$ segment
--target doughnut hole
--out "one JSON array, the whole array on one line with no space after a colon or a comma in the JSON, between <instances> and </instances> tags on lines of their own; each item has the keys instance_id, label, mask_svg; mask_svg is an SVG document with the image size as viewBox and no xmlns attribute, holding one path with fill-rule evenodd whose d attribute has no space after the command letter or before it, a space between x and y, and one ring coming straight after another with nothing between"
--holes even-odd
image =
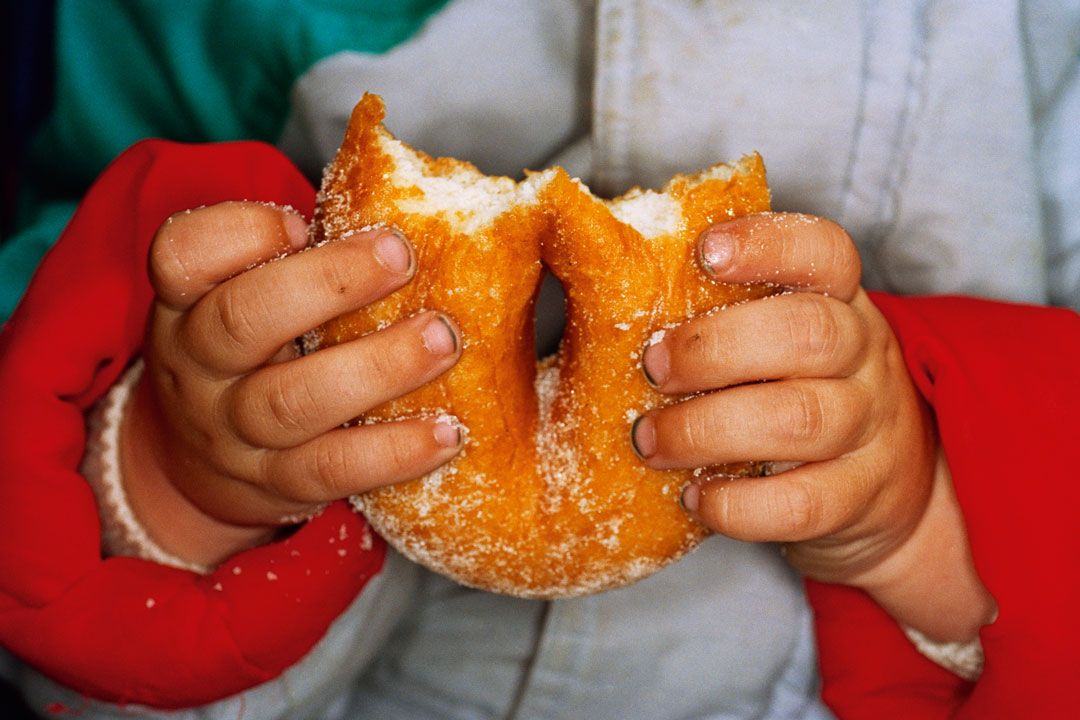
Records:
<instances>
[{"instance_id":1,"label":"doughnut hole","mask_svg":"<svg viewBox=\"0 0 1080 720\"><path fill-rule=\"evenodd\" d=\"M566 297L561 281L545 266L545 275L538 292L534 313L535 317L534 337L537 358L542 359L556 353L566 327Z\"/></svg>"}]
</instances>

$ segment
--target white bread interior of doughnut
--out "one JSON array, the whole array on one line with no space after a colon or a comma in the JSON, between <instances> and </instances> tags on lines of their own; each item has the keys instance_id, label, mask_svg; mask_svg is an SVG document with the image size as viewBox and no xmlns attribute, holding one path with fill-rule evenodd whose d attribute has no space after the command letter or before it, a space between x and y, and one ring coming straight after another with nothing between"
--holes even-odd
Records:
<instances>
[{"instance_id":1,"label":"white bread interior of doughnut","mask_svg":"<svg viewBox=\"0 0 1080 720\"><path fill-rule=\"evenodd\" d=\"M444 218L456 232L471 235L503 214L512 206L535 203L540 189L554 171L529 177L524 182L518 183L507 177L485 175L470 164L462 163L453 165L448 172L431 173L425 159L387 133L382 138L382 147L392 162L392 183L402 187L415 187L421 189L421 194L401 199L400 205L403 212Z\"/></svg>"},{"instance_id":2,"label":"white bread interior of doughnut","mask_svg":"<svg viewBox=\"0 0 1080 720\"><path fill-rule=\"evenodd\" d=\"M324 325L305 338L308 351L346 341L423 310L438 310L454 318L462 331L463 350L459 364L432 384L366 413L360 422L382 422L402 417L453 414L469 429L459 457L428 476L353 499L375 529L405 556L467 585L522 597L569 597L621 586L651 574L696 546L708 534L679 508L677 498L692 471L654 471L637 460L628 441L631 421L650 408L674 401L651 390L641 374L640 355L650 337L688 317L772 292L767 286L735 287L710 283L697 269L694 248L697 235L716 220L769 209L763 167L758 156L673 179L660 192L636 189L615 200L601 200L559 168L528 174L522 182L486 176L470 164L451 159L434 159L399 142L381 124L383 109L379 98L366 95L354 112L342 149L325 174L313 230L315 242L329 241L378 223L399 227L416 247L418 268L413 282L383 300ZM567 329L558 354L536 365L533 344L533 303L545 265L561 279L567 295Z\"/></svg>"}]
</instances>

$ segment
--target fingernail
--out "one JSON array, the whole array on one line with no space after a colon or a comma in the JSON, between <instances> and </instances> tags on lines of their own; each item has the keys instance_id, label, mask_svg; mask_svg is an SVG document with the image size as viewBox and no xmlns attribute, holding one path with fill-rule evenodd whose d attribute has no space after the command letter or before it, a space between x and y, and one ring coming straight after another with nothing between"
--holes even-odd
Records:
<instances>
[{"instance_id":1,"label":"fingernail","mask_svg":"<svg viewBox=\"0 0 1080 720\"><path fill-rule=\"evenodd\" d=\"M437 443L442 446L447 447L457 447L461 442L462 436L460 427L451 420L441 418L433 424L433 434Z\"/></svg>"},{"instance_id":2,"label":"fingernail","mask_svg":"<svg viewBox=\"0 0 1080 720\"><path fill-rule=\"evenodd\" d=\"M692 482L687 485L683 490L680 496L680 503L685 510L690 513L696 513L700 505L700 485Z\"/></svg>"},{"instance_id":3,"label":"fingernail","mask_svg":"<svg viewBox=\"0 0 1080 720\"><path fill-rule=\"evenodd\" d=\"M646 459L652 456L656 452L657 444L654 420L648 416L639 416L634 422L631 431L631 442L634 450L641 459Z\"/></svg>"},{"instance_id":4,"label":"fingernail","mask_svg":"<svg viewBox=\"0 0 1080 720\"><path fill-rule=\"evenodd\" d=\"M409 273L413 263L413 256L407 241L398 232L390 230L381 234L376 241L374 251L376 258L384 267L393 272L401 274Z\"/></svg>"},{"instance_id":5,"label":"fingernail","mask_svg":"<svg viewBox=\"0 0 1080 720\"><path fill-rule=\"evenodd\" d=\"M670 375L670 353L664 342L658 342L647 347L643 353L642 362L642 367L645 378L652 387L658 387L666 383Z\"/></svg>"},{"instance_id":6,"label":"fingernail","mask_svg":"<svg viewBox=\"0 0 1080 720\"><path fill-rule=\"evenodd\" d=\"M735 242L729 233L716 229L707 231L701 242L701 264L709 274L715 274L727 268L733 259L735 250Z\"/></svg>"},{"instance_id":7,"label":"fingernail","mask_svg":"<svg viewBox=\"0 0 1080 720\"><path fill-rule=\"evenodd\" d=\"M439 356L453 355L457 348L457 340L448 320L437 314L423 329L421 335L422 342L426 349L433 354Z\"/></svg>"},{"instance_id":8,"label":"fingernail","mask_svg":"<svg viewBox=\"0 0 1080 720\"><path fill-rule=\"evenodd\" d=\"M299 250L305 248L308 243L308 225L305 219L299 214L292 212L285 212L283 221L282 221L285 232L292 250Z\"/></svg>"},{"instance_id":9,"label":"fingernail","mask_svg":"<svg viewBox=\"0 0 1080 720\"><path fill-rule=\"evenodd\" d=\"M789 461L774 461L765 463L764 470L764 475L777 475L797 468L804 464L803 462Z\"/></svg>"}]
</instances>

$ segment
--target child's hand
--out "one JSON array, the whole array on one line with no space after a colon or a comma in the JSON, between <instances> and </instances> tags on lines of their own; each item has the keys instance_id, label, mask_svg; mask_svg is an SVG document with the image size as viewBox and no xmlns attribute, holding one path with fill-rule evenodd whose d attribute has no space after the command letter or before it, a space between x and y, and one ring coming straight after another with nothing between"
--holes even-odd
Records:
<instances>
[{"instance_id":1,"label":"child's hand","mask_svg":"<svg viewBox=\"0 0 1080 720\"><path fill-rule=\"evenodd\" d=\"M394 232L374 230L304 252L307 226L299 216L279 209L251 203L227 203L174 216L160 228L150 251L150 275L157 294L145 348L147 368L121 431L125 486L136 514L161 546L187 560L212 566L242 548L266 541L278 526L302 521L330 501L427 473L450 459L461 447L458 427L428 418L344 428L342 424L388 399L407 393L449 369L459 357L457 330L447 318L430 312L403 321L376 333L305 357L298 357L292 340L326 320L374 301L407 283L415 270L411 246Z\"/></svg>"},{"instance_id":2,"label":"child's hand","mask_svg":"<svg viewBox=\"0 0 1080 720\"><path fill-rule=\"evenodd\" d=\"M662 393L711 392L647 414L635 424L632 437L636 450L652 468L695 468L742 461L769 460L785 471L763 478L702 477L685 488L682 501L689 512L716 532L747 541L784 541L791 564L812 578L864 587L900 621L939 639L967 639L989 618L994 604L974 573L962 519L928 408L915 389L891 328L859 286L860 260L848 235L833 222L799 215L770 214L741 219L714 227L702 238L701 259L705 272L725 282L772 281L796 291L744 304L682 324L645 350L643 362L648 380ZM928 609L931 594L942 604Z\"/></svg>"}]
</instances>

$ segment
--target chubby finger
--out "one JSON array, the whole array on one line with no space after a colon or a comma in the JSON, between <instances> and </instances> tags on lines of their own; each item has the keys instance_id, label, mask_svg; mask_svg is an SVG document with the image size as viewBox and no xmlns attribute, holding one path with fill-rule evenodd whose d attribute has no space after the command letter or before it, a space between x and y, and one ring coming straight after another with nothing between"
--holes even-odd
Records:
<instances>
[{"instance_id":1,"label":"chubby finger","mask_svg":"<svg viewBox=\"0 0 1080 720\"><path fill-rule=\"evenodd\" d=\"M859 460L851 458L838 458L825 462L807 464L777 475L757 478L716 477L695 479L682 491L681 502L688 512L701 523L721 534L744 541L798 542L833 534L850 525L864 506L864 499L874 492L869 473L864 470Z\"/></svg>"},{"instance_id":2,"label":"chubby finger","mask_svg":"<svg viewBox=\"0 0 1080 720\"><path fill-rule=\"evenodd\" d=\"M411 246L399 233L385 229L374 229L261 266L237 276L215 288L191 309L184 331L191 352L204 366L226 374L245 372L265 363L286 343L314 327L348 311L371 303L405 284L415 271L415 261Z\"/></svg>"},{"instance_id":3,"label":"chubby finger","mask_svg":"<svg viewBox=\"0 0 1080 720\"><path fill-rule=\"evenodd\" d=\"M174 309L185 310L215 286L247 268L302 249L307 243L307 223L300 215L290 210L265 204L246 202L227 202L176 214L167 219L157 232L151 246L149 258L149 270L151 281L160 300Z\"/></svg>"},{"instance_id":4,"label":"chubby finger","mask_svg":"<svg viewBox=\"0 0 1080 720\"><path fill-rule=\"evenodd\" d=\"M649 466L658 469L693 468L763 459L806 462L830 459L861 447L867 433L870 404L861 384L829 379L794 379L739 386L695 397L648 413L634 421L631 432L631 441L636 452Z\"/></svg>"},{"instance_id":5,"label":"chubby finger","mask_svg":"<svg viewBox=\"0 0 1080 720\"><path fill-rule=\"evenodd\" d=\"M852 299L859 287L861 275L861 260L852 240L842 227L824 218L796 213L763 213L744 217L714 225L704 232L698 244L698 255L703 270L718 281L734 283L768 282L794 289L828 294L844 301Z\"/></svg>"},{"instance_id":6,"label":"chubby finger","mask_svg":"<svg viewBox=\"0 0 1080 720\"><path fill-rule=\"evenodd\" d=\"M694 319L667 331L643 351L642 365L646 378L653 387L664 393L682 393L709 390L754 381L801 377L846 377L856 370L864 351L866 331L859 316L849 304L819 294L791 293L733 306L712 314Z\"/></svg>"},{"instance_id":7,"label":"chubby finger","mask_svg":"<svg viewBox=\"0 0 1080 720\"><path fill-rule=\"evenodd\" d=\"M451 418L412 418L333 430L295 448L270 452L265 456L263 476L267 485L280 495L291 500L311 503L326 502L418 477L435 470L459 452L463 439L462 428Z\"/></svg>"},{"instance_id":8,"label":"chubby finger","mask_svg":"<svg viewBox=\"0 0 1080 720\"><path fill-rule=\"evenodd\" d=\"M286 448L303 443L354 418L377 405L417 388L449 369L457 360L460 344L456 327L449 319L436 313L428 312L402 321L375 333L287 362L270 365L242 378L230 387L229 410L234 429L241 439L255 447Z\"/></svg>"}]
</instances>

